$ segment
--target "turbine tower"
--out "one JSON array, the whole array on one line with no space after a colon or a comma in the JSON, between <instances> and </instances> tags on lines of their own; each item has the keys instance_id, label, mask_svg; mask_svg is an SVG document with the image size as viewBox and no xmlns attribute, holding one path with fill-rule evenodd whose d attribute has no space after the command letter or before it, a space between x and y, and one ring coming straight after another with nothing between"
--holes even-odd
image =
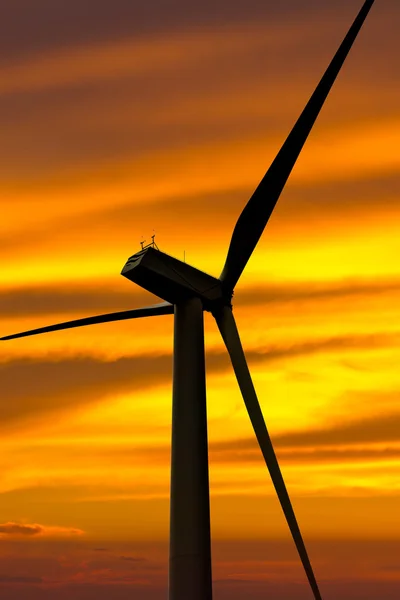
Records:
<instances>
[{"instance_id":1,"label":"turbine tower","mask_svg":"<svg viewBox=\"0 0 400 600\"><path fill-rule=\"evenodd\" d=\"M232 311L232 298L235 287L260 238L306 140L338 74L375 0L366 0L325 73L273 162L243 210L235 226L224 267L218 279L160 251L153 242L129 258L122 271L122 275L164 300L162 303L147 307L75 320L7 336L0 339L5 340L59 330L100 323L161 315L174 314L173 389L170 517L169 600L212 600L212 588L207 428L203 312L208 310L214 316L228 352L255 433L315 599L321 600L321 596L256 394Z\"/></svg>"}]
</instances>

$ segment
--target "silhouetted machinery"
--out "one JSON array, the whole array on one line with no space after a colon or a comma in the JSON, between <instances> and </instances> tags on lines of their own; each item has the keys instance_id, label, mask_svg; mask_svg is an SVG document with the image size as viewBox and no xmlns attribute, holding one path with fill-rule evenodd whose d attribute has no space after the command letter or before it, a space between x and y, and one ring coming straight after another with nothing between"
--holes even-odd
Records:
<instances>
[{"instance_id":1,"label":"silhouetted machinery","mask_svg":"<svg viewBox=\"0 0 400 600\"><path fill-rule=\"evenodd\" d=\"M152 243L145 245L142 241L142 249L129 258L122 270L121 274L157 296L173 304L192 297L200 297L203 303L204 309L212 312L222 304L230 305L230 296L224 298L222 281L198 269L159 250L152 235Z\"/></svg>"}]
</instances>

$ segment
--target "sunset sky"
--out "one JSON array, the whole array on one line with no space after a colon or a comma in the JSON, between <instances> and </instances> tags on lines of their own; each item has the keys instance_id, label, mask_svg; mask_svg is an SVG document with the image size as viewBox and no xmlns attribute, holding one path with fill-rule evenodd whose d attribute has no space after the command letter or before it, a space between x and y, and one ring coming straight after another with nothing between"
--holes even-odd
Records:
<instances>
[{"instance_id":1,"label":"sunset sky","mask_svg":"<svg viewBox=\"0 0 400 600\"><path fill-rule=\"evenodd\" d=\"M181 0L5 0L0 23L0 335L86 316L138 307L158 300L119 275L125 262L154 232L160 249L219 277L235 222L300 113L361 6L362 0L204 0L198 3ZM400 123L399 37L400 7L398 0L376 0L234 295L234 311L258 395L324 600L394 600L400 597ZM159 600L167 598L173 317L165 316L96 326L0 343L0 599L5 600ZM230 365L211 315L205 314L214 599L311 600L312 596L257 444Z\"/></svg>"}]
</instances>

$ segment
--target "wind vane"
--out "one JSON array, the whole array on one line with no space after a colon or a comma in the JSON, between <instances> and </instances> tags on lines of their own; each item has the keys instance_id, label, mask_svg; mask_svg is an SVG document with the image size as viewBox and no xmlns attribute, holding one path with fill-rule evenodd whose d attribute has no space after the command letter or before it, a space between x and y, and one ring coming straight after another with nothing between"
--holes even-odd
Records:
<instances>
[{"instance_id":1,"label":"wind vane","mask_svg":"<svg viewBox=\"0 0 400 600\"><path fill-rule=\"evenodd\" d=\"M146 240L143 240L140 242L141 246L141 250L144 250L151 247L157 250L159 250L159 249L155 241L155 234L156 236L155 232L151 237L151 241L152 240L149 244L146 244Z\"/></svg>"}]
</instances>

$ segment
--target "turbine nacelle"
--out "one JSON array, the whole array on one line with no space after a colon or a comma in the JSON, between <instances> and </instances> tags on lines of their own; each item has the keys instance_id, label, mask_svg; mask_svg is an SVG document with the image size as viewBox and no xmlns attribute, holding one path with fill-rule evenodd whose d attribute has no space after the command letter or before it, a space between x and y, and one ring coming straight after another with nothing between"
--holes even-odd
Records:
<instances>
[{"instance_id":1,"label":"turbine nacelle","mask_svg":"<svg viewBox=\"0 0 400 600\"><path fill-rule=\"evenodd\" d=\"M121 272L123 276L161 298L171 303L176 304L194 296L201 299L205 310L214 312L216 308L225 305L230 305L230 298L224 294L222 281L212 276L151 246L140 251L130 257Z\"/></svg>"}]
</instances>

